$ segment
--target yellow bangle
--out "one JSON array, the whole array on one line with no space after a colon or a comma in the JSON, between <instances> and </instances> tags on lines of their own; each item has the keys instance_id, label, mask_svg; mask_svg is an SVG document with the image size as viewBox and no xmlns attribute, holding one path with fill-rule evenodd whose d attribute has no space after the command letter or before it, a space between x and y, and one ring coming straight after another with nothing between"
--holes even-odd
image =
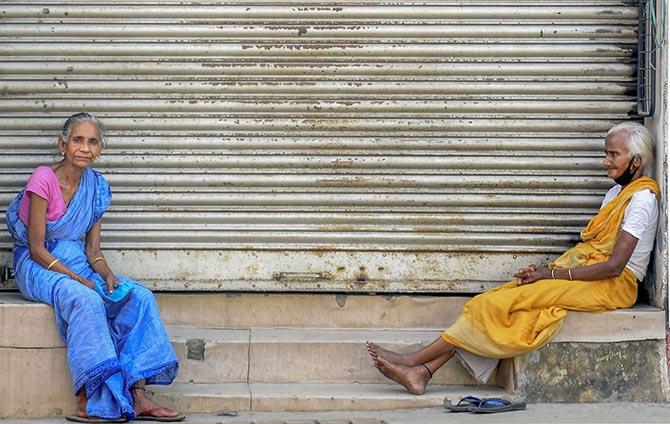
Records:
<instances>
[{"instance_id":1,"label":"yellow bangle","mask_svg":"<svg viewBox=\"0 0 670 424\"><path fill-rule=\"evenodd\" d=\"M96 258L91 262L91 266L92 265L101 260L106 262L105 258L101 256Z\"/></svg>"},{"instance_id":2,"label":"yellow bangle","mask_svg":"<svg viewBox=\"0 0 670 424\"><path fill-rule=\"evenodd\" d=\"M552 279L553 279L557 278L555 276L555 268L552 268L551 271L551 275Z\"/></svg>"},{"instance_id":3,"label":"yellow bangle","mask_svg":"<svg viewBox=\"0 0 670 424\"><path fill-rule=\"evenodd\" d=\"M52 267L58 262L59 262L59 259L55 259L47 266L47 270L51 270Z\"/></svg>"}]
</instances>

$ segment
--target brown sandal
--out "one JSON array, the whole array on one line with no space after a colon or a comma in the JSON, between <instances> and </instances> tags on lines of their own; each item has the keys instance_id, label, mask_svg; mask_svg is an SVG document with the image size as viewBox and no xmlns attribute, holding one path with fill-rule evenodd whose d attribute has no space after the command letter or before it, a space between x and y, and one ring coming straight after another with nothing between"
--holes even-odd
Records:
<instances>
[{"instance_id":1,"label":"brown sandal","mask_svg":"<svg viewBox=\"0 0 670 424\"><path fill-rule=\"evenodd\" d=\"M144 411L136 416L134 420L145 421L172 422L176 422L181 421L185 419L185 415L177 412L177 415L163 415L162 412L165 411L171 411L167 408L163 407L158 407Z\"/></svg>"}]
</instances>

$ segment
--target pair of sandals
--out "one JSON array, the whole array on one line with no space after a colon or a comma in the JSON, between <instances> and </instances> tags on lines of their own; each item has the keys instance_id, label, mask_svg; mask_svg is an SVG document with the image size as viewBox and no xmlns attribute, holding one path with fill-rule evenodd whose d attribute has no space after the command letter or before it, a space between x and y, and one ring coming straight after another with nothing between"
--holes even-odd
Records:
<instances>
[{"instance_id":1,"label":"pair of sandals","mask_svg":"<svg viewBox=\"0 0 670 424\"><path fill-rule=\"evenodd\" d=\"M506 412L526 409L526 402L514 402L500 398L480 398L473 396L466 396L459 401L456 405L452 405L450 400L444 398L444 407L452 412L488 413Z\"/></svg>"}]
</instances>

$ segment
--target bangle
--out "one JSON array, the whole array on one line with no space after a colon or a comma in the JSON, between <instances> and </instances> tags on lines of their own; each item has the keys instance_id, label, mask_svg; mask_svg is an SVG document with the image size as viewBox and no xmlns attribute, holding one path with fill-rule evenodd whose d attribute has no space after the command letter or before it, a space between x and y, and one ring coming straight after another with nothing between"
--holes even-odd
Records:
<instances>
[{"instance_id":1,"label":"bangle","mask_svg":"<svg viewBox=\"0 0 670 424\"><path fill-rule=\"evenodd\" d=\"M572 281L573 279L571 272L571 269L568 269L569 280Z\"/></svg>"},{"instance_id":2,"label":"bangle","mask_svg":"<svg viewBox=\"0 0 670 424\"><path fill-rule=\"evenodd\" d=\"M96 258L91 262L91 266L92 265L101 260L106 262L105 258L101 256Z\"/></svg>"},{"instance_id":3,"label":"bangle","mask_svg":"<svg viewBox=\"0 0 670 424\"><path fill-rule=\"evenodd\" d=\"M551 271L551 275L552 279L553 279L557 278L555 276L555 268L552 268Z\"/></svg>"},{"instance_id":4,"label":"bangle","mask_svg":"<svg viewBox=\"0 0 670 424\"><path fill-rule=\"evenodd\" d=\"M51 261L47 267L47 270L51 270L52 267L58 262L59 262L59 259L53 259L55 260Z\"/></svg>"}]
</instances>

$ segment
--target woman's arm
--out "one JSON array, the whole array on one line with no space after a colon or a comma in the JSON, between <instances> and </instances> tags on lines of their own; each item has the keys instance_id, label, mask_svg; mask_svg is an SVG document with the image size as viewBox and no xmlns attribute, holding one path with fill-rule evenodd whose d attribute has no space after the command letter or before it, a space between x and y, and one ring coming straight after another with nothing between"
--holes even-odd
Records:
<instances>
[{"instance_id":1,"label":"woman's arm","mask_svg":"<svg viewBox=\"0 0 670 424\"><path fill-rule=\"evenodd\" d=\"M31 257L35 262L52 271L61 273L73 279L90 288L94 288L93 283L73 272L58 260L44 247L46 230L47 200L30 192L23 194L30 196L30 201L28 231L29 249Z\"/></svg>"},{"instance_id":2,"label":"woman's arm","mask_svg":"<svg viewBox=\"0 0 670 424\"><path fill-rule=\"evenodd\" d=\"M589 281L609 278L617 276L621 274L625 268L638 242L638 239L626 231L621 231L610 258L606 261L596 264L571 268L555 268L553 277L549 267L532 265L527 268L520 270L515 276L519 284L529 284L541 279L556 279Z\"/></svg>"},{"instance_id":3,"label":"woman's arm","mask_svg":"<svg viewBox=\"0 0 670 424\"><path fill-rule=\"evenodd\" d=\"M118 280L108 265L101 251L100 246L101 223L102 219L100 219L88 232L86 236L86 255L89 263L95 272L102 276L106 283L110 294L114 289L118 282Z\"/></svg>"}]
</instances>

